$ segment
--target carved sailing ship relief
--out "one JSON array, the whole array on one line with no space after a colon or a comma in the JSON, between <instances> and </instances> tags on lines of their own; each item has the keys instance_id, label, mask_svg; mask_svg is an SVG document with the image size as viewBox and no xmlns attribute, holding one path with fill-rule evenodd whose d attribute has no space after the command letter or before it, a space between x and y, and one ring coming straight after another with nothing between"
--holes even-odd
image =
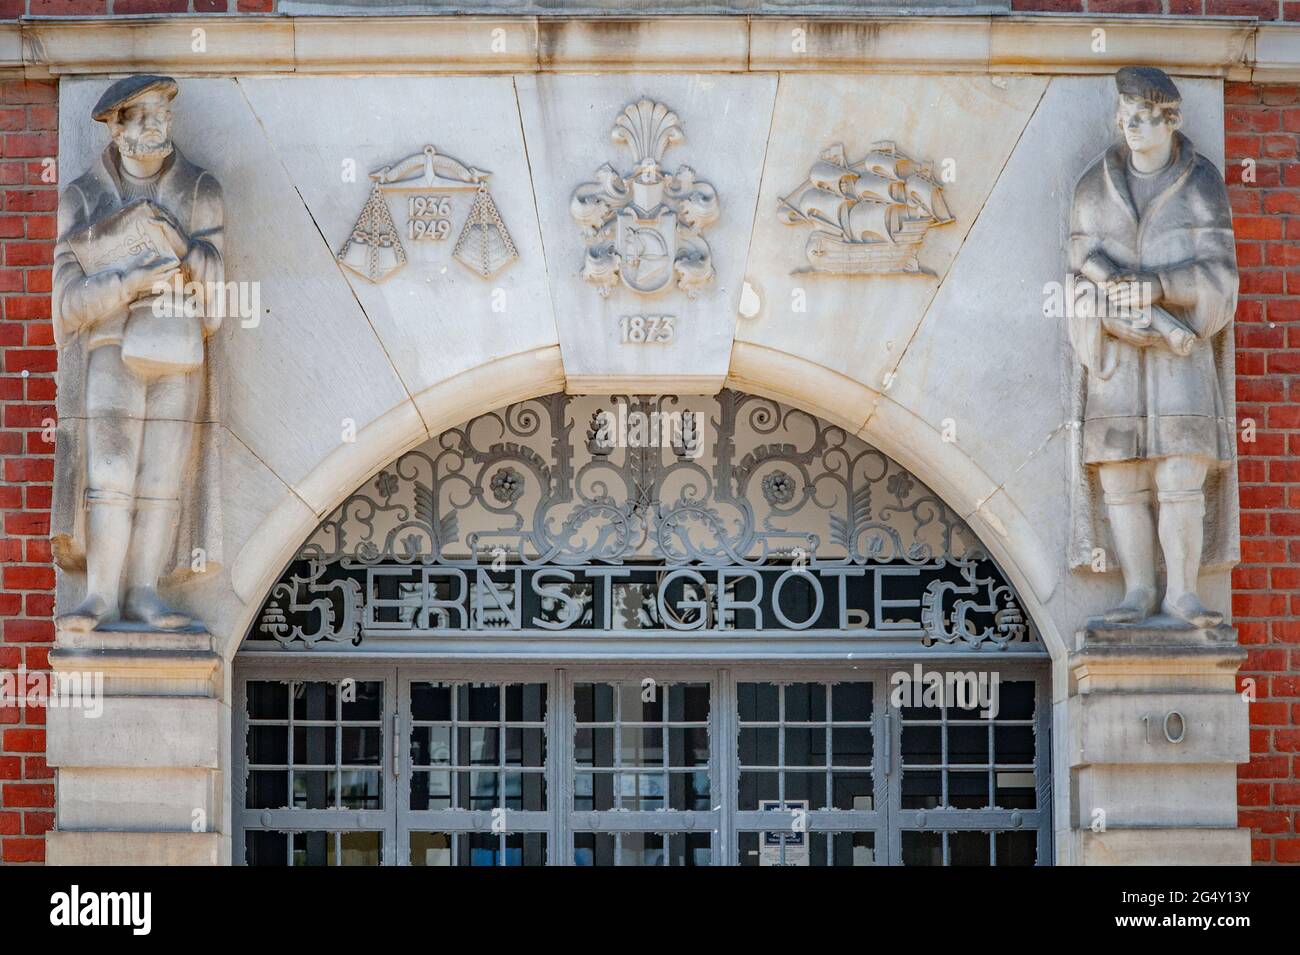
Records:
<instances>
[{"instance_id":1,"label":"carved sailing ship relief","mask_svg":"<svg viewBox=\"0 0 1300 955\"><path fill-rule=\"evenodd\" d=\"M891 274L934 274L921 266L917 255L930 229L955 222L948 208L940 184L934 176L932 162L919 163L899 151L892 141L875 142L864 159L849 163L842 143L823 149L805 181L781 201L781 220L790 225L812 224L813 230L804 249L810 266L796 271L846 275Z\"/></svg>"},{"instance_id":2,"label":"carved sailing ship relief","mask_svg":"<svg viewBox=\"0 0 1300 955\"><path fill-rule=\"evenodd\" d=\"M628 148L637 164L626 177L605 163L595 172L596 179L576 188L569 208L588 242L582 276L605 297L620 283L640 294L660 293L676 280L677 287L693 299L714 277L711 251L701 232L719 218L718 194L709 183L696 180L694 171L685 165L672 175L660 168L667 148L684 140L678 116L661 103L643 99L624 108L611 131L611 140Z\"/></svg>"},{"instance_id":3,"label":"carved sailing ship relief","mask_svg":"<svg viewBox=\"0 0 1300 955\"><path fill-rule=\"evenodd\" d=\"M440 241L451 237L453 208L450 194L472 191L475 195L451 254L459 263L486 279L518 258L518 252L487 187L490 173L468 166L428 145L419 152L369 174L373 186L358 221L337 255L339 262L373 282L381 282L409 261L388 204L387 192L406 193L407 224L406 237L411 242Z\"/></svg>"}]
</instances>

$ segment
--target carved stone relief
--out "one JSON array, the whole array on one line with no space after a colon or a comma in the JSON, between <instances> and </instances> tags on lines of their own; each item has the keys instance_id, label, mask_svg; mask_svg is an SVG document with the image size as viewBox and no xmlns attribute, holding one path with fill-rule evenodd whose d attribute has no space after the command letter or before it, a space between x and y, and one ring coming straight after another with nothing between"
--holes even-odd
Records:
<instances>
[{"instance_id":1,"label":"carved stone relief","mask_svg":"<svg viewBox=\"0 0 1300 955\"><path fill-rule=\"evenodd\" d=\"M570 209L588 242L582 277L606 296L620 283L640 294L655 294L673 284L693 298L714 279L711 251L701 232L719 218L718 194L709 183L696 179L694 171L685 165L670 175L661 168L665 151L685 138L678 115L661 103L643 99L624 108L611 131L611 140L627 148L635 162L631 171L624 176L605 163L596 172L596 180L580 185L573 194Z\"/></svg>"},{"instance_id":2,"label":"carved stone relief","mask_svg":"<svg viewBox=\"0 0 1300 955\"><path fill-rule=\"evenodd\" d=\"M1206 539L1207 486L1221 499L1229 484L1216 478L1234 459L1234 426L1229 419L1231 326L1239 288L1230 208L1222 174L1181 132L1180 92L1168 76L1155 68L1124 68L1116 76L1119 99L1116 119L1121 138L1083 174L1074 193L1070 229L1069 258L1073 281L1093 292L1076 296L1068 315L1069 335L1078 363L1081 426L1075 436L1075 564L1086 551L1114 555L1124 578L1125 597L1093 623L1097 626L1155 625L1182 628L1215 628L1223 622L1223 613L1205 608L1196 593L1203 556L1216 564L1226 560L1223 529L1212 524ZM1166 571L1162 598L1156 575L1160 555ZM1231 503L1216 499L1211 511L1232 514ZM1103 511L1113 549L1104 548Z\"/></svg>"},{"instance_id":3,"label":"carved stone relief","mask_svg":"<svg viewBox=\"0 0 1300 955\"><path fill-rule=\"evenodd\" d=\"M171 139L172 104L179 86L169 77L139 75L113 82L93 109L92 118L107 125L112 140L97 161L61 194L52 301L53 325L58 346L61 396L75 412L60 427L53 541L56 558L64 570L86 573L86 597L76 608L57 616L59 628L72 631L115 628L178 630L192 626L191 618L165 605L156 592L159 579L181 568L188 571L217 557L219 532L215 519L219 469L207 428L196 437L195 421L211 420L212 388L204 372L208 338L220 327L224 311L223 196L215 176L186 159Z\"/></svg>"},{"instance_id":4,"label":"carved stone relief","mask_svg":"<svg viewBox=\"0 0 1300 955\"><path fill-rule=\"evenodd\" d=\"M810 266L796 271L849 275L886 274L933 274L921 266L917 254L930 229L954 222L930 162L919 163L899 151L892 141L875 142L864 158L850 163L842 143L824 148L803 183L780 201L782 221L790 225L811 225L813 230L804 249Z\"/></svg>"},{"instance_id":5,"label":"carved stone relief","mask_svg":"<svg viewBox=\"0 0 1300 955\"><path fill-rule=\"evenodd\" d=\"M380 282L405 265L409 259L402 241L403 232L408 242L442 242L450 239L453 228L453 193L473 192L473 197L451 255L464 266L485 279L498 272L518 257L518 252L486 184L490 173L468 166L428 145L419 152L369 174L373 185L353 231L338 252L338 261L372 282ZM388 202L387 193L405 194L406 228L401 230L394 222Z\"/></svg>"}]
</instances>

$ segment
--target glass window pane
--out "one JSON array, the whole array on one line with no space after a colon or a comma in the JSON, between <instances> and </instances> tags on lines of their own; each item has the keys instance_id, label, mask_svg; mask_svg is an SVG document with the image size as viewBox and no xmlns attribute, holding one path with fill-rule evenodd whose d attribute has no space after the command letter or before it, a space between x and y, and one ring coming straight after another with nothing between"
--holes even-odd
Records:
<instances>
[{"instance_id":1,"label":"glass window pane","mask_svg":"<svg viewBox=\"0 0 1300 955\"><path fill-rule=\"evenodd\" d=\"M379 771L346 770L341 773L341 802L343 808L376 810L382 809L381 776Z\"/></svg>"},{"instance_id":2,"label":"glass window pane","mask_svg":"<svg viewBox=\"0 0 1300 955\"><path fill-rule=\"evenodd\" d=\"M506 686L506 721L511 722L544 722L546 715L547 685L540 683L510 684Z\"/></svg>"},{"instance_id":3,"label":"glass window pane","mask_svg":"<svg viewBox=\"0 0 1300 955\"><path fill-rule=\"evenodd\" d=\"M669 720L675 722L708 722L710 714L710 688L708 684L692 683L690 684L673 684L669 686Z\"/></svg>"},{"instance_id":4,"label":"glass window pane","mask_svg":"<svg viewBox=\"0 0 1300 955\"><path fill-rule=\"evenodd\" d=\"M1028 830L999 832L995 834L995 845L997 856L996 865L1001 866L1031 866L1036 864L1037 846L1037 832Z\"/></svg>"},{"instance_id":5,"label":"glass window pane","mask_svg":"<svg viewBox=\"0 0 1300 955\"><path fill-rule=\"evenodd\" d=\"M458 688L458 702L457 719L463 722L497 722L501 720L501 708L500 703L501 689L499 684L460 684Z\"/></svg>"},{"instance_id":6,"label":"glass window pane","mask_svg":"<svg viewBox=\"0 0 1300 955\"><path fill-rule=\"evenodd\" d=\"M837 722L869 722L872 715L872 683L858 682L856 683L837 683L832 686L832 719Z\"/></svg>"},{"instance_id":7,"label":"glass window pane","mask_svg":"<svg viewBox=\"0 0 1300 955\"><path fill-rule=\"evenodd\" d=\"M441 832L411 832L409 838L409 861L412 866L450 866L452 862L452 838L450 834Z\"/></svg>"},{"instance_id":8,"label":"glass window pane","mask_svg":"<svg viewBox=\"0 0 1300 955\"><path fill-rule=\"evenodd\" d=\"M338 864L345 866L378 866L381 862L382 833L375 831L341 832L340 837L341 858Z\"/></svg>"},{"instance_id":9,"label":"glass window pane","mask_svg":"<svg viewBox=\"0 0 1300 955\"><path fill-rule=\"evenodd\" d=\"M664 837L658 833L621 832L618 866L661 866L666 863L663 845Z\"/></svg>"},{"instance_id":10,"label":"glass window pane","mask_svg":"<svg viewBox=\"0 0 1300 955\"><path fill-rule=\"evenodd\" d=\"M872 762L872 735L868 727L854 728L834 727L832 731L832 764L836 766L869 766Z\"/></svg>"},{"instance_id":11,"label":"glass window pane","mask_svg":"<svg viewBox=\"0 0 1300 955\"><path fill-rule=\"evenodd\" d=\"M580 832L574 834L574 864L578 866L613 866L616 848L616 836L611 833L598 833Z\"/></svg>"},{"instance_id":12,"label":"glass window pane","mask_svg":"<svg viewBox=\"0 0 1300 955\"><path fill-rule=\"evenodd\" d=\"M288 726L282 726L252 726L248 727L247 750L247 759L249 764L288 765Z\"/></svg>"},{"instance_id":13,"label":"glass window pane","mask_svg":"<svg viewBox=\"0 0 1300 955\"><path fill-rule=\"evenodd\" d=\"M287 720L290 689L288 684L278 681L250 681L246 684L247 710L250 719Z\"/></svg>"},{"instance_id":14,"label":"glass window pane","mask_svg":"<svg viewBox=\"0 0 1300 955\"><path fill-rule=\"evenodd\" d=\"M709 762L709 736L707 727L694 727L692 728L675 728L669 730L669 765L675 767L707 766Z\"/></svg>"},{"instance_id":15,"label":"glass window pane","mask_svg":"<svg viewBox=\"0 0 1300 955\"><path fill-rule=\"evenodd\" d=\"M336 765L337 755L335 748L335 726L295 726L294 731L294 750L293 757L295 765L321 765L332 766Z\"/></svg>"},{"instance_id":16,"label":"glass window pane","mask_svg":"<svg viewBox=\"0 0 1300 955\"><path fill-rule=\"evenodd\" d=\"M785 686L785 721L790 722L826 722L826 685L821 683L795 683Z\"/></svg>"},{"instance_id":17,"label":"glass window pane","mask_svg":"<svg viewBox=\"0 0 1300 955\"><path fill-rule=\"evenodd\" d=\"M289 803L289 773L285 770L253 770L248 773L248 781L246 795L246 808L255 809L265 809L286 808Z\"/></svg>"},{"instance_id":18,"label":"glass window pane","mask_svg":"<svg viewBox=\"0 0 1300 955\"><path fill-rule=\"evenodd\" d=\"M833 803L832 808L865 811L870 811L874 808L873 778L870 774L835 772L832 777L833 793Z\"/></svg>"},{"instance_id":19,"label":"glass window pane","mask_svg":"<svg viewBox=\"0 0 1300 955\"><path fill-rule=\"evenodd\" d=\"M351 684L342 695L342 720L347 721L379 721L382 716L384 694L382 681L368 681Z\"/></svg>"},{"instance_id":20,"label":"glass window pane","mask_svg":"<svg viewBox=\"0 0 1300 955\"><path fill-rule=\"evenodd\" d=\"M293 776L293 808L302 809L319 809L334 808L336 804L336 775L334 771L314 770L310 771L294 771Z\"/></svg>"},{"instance_id":21,"label":"glass window pane","mask_svg":"<svg viewBox=\"0 0 1300 955\"><path fill-rule=\"evenodd\" d=\"M452 720L451 707L451 687L446 683L411 683L411 711L413 719L421 721L448 721Z\"/></svg>"},{"instance_id":22,"label":"glass window pane","mask_svg":"<svg viewBox=\"0 0 1300 955\"><path fill-rule=\"evenodd\" d=\"M779 766L779 729L775 727L758 727L754 728L742 727L739 731L739 761L742 766Z\"/></svg>"},{"instance_id":23,"label":"glass window pane","mask_svg":"<svg viewBox=\"0 0 1300 955\"><path fill-rule=\"evenodd\" d=\"M954 866L987 866L991 864L990 847L991 834L986 832L959 831L948 833L949 847L949 865Z\"/></svg>"},{"instance_id":24,"label":"glass window pane","mask_svg":"<svg viewBox=\"0 0 1300 955\"><path fill-rule=\"evenodd\" d=\"M906 866L943 866L942 835L936 832L903 831L901 835L901 850L902 864Z\"/></svg>"},{"instance_id":25,"label":"glass window pane","mask_svg":"<svg viewBox=\"0 0 1300 955\"><path fill-rule=\"evenodd\" d=\"M358 727L344 726L342 733L342 763L350 765L366 765L379 766L382 760L382 734L379 727Z\"/></svg>"},{"instance_id":26,"label":"glass window pane","mask_svg":"<svg viewBox=\"0 0 1300 955\"><path fill-rule=\"evenodd\" d=\"M577 722L596 722L605 723L614 721L613 687L608 684L579 683L574 685L574 705Z\"/></svg>"},{"instance_id":27,"label":"glass window pane","mask_svg":"<svg viewBox=\"0 0 1300 955\"><path fill-rule=\"evenodd\" d=\"M337 719L336 704L336 684L332 682L317 682L294 683L293 715L295 720L314 720L333 721Z\"/></svg>"},{"instance_id":28,"label":"glass window pane","mask_svg":"<svg viewBox=\"0 0 1300 955\"><path fill-rule=\"evenodd\" d=\"M251 830L245 832L245 863L250 866L288 866L288 834L284 832ZM285 697L287 706L287 694Z\"/></svg>"},{"instance_id":29,"label":"glass window pane","mask_svg":"<svg viewBox=\"0 0 1300 955\"><path fill-rule=\"evenodd\" d=\"M805 766L826 766L826 730L823 726L814 728L786 728L784 732L785 744L784 765L800 767Z\"/></svg>"},{"instance_id":30,"label":"glass window pane","mask_svg":"<svg viewBox=\"0 0 1300 955\"><path fill-rule=\"evenodd\" d=\"M743 722L776 722L779 718L779 704L778 685L770 683L741 683L737 685L738 697L738 709L739 719Z\"/></svg>"}]
</instances>

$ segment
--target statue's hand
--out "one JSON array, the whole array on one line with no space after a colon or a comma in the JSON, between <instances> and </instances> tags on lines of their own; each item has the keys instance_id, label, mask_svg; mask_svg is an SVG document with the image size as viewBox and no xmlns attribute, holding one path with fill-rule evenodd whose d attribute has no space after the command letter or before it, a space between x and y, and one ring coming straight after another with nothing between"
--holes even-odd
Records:
<instances>
[{"instance_id":1,"label":"statue's hand","mask_svg":"<svg viewBox=\"0 0 1300 955\"><path fill-rule=\"evenodd\" d=\"M1139 347L1147 347L1155 345L1164 340L1160 333L1150 328L1141 328L1136 326L1130 321L1124 318L1109 315L1103 317L1102 321L1104 330L1114 337Z\"/></svg>"},{"instance_id":2,"label":"statue's hand","mask_svg":"<svg viewBox=\"0 0 1300 955\"><path fill-rule=\"evenodd\" d=\"M155 287L161 284L169 286L180 272L180 263L177 259L168 257L155 259L129 270L123 274L123 283L131 301L155 293Z\"/></svg>"},{"instance_id":3,"label":"statue's hand","mask_svg":"<svg viewBox=\"0 0 1300 955\"><path fill-rule=\"evenodd\" d=\"M184 259L190 249L190 240L180 228L173 218L163 210L159 209L157 214L151 220L162 229L177 259Z\"/></svg>"},{"instance_id":4,"label":"statue's hand","mask_svg":"<svg viewBox=\"0 0 1300 955\"><path fill-rule=\"evenodd\" d=\"M1144 309L1159 301L1162 296L1162 289L1158 276L1148 272L1128 272L1117 275L1107 283L1106 291L1108 303L1112 308L1133 310Z\"/></svg>"}]
</instances>

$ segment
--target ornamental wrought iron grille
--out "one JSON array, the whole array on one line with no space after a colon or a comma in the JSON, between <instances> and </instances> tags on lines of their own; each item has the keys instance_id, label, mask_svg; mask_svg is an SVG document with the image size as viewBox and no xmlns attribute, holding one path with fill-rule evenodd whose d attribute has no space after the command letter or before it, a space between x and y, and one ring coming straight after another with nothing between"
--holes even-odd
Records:
<instances>
[{"instance_id":1,"label":"ornamental wrought iron grille","mask_svg":"<svg viewBox=\"0 0 1300 955\"><path fill-rule=\"evenodd\" d=\"M388 465L325 519L273 587L246 640L245 649L440 648L450 639L501 637L511 632L572 638L799 636L870 642L867 650L1045 652L1012 587L967 525L914 475L846 430L769 399L726 390L713 397L642 396L578 397L555 394L515 404L450 429Z\"/></svg>"}]
</instances>

